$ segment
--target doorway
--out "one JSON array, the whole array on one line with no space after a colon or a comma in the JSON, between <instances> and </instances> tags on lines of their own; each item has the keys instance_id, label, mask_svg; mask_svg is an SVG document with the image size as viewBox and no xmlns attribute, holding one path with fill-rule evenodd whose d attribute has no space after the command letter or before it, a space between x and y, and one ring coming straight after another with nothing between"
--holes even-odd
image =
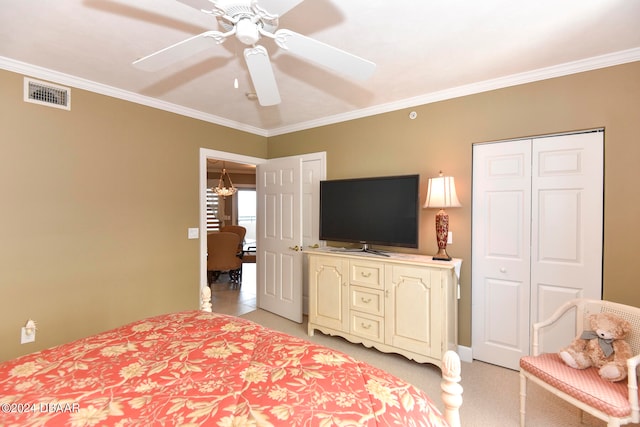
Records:
<instances>
[{"instance_id":1,"label":"doorway","mask_svg":"<svg viewBox=\"0 0 640 427\"><path fill-rule=\"evenodd\" d=\"M299 159L302 165L300 196L303 201L302 208L291 221L302 224L302 231L301 240L295 245L300 249L306 247L317 247L319 243L317 220L319 209L319 181L326 178L326 152L318 152L289 157ZM207 177L207 159L217 159L239 163L256 165L257 170L282 162L284 158L270 160L214 150L200 148L200 230L206 230L206 213ZM261 294L267 294L267 287L271 288L277 285L295 289L296 294L300 295L302 299L299 308L301 318L304 311L305 289L307 289L305 277L300 280L294 280L289 283L285 277L278 276L278 281L274 280L276 273L266 266L261 273L260 253L258 252L256 263L257 272L257 306L282 315L282 305L270 308L264 307ZM202 291L207 285L206 258L207 251L206 244L206 236L200 235L200 287L199 298ZM259 251L267 233L263 231L256 236L256 245ZM266 188L256 188L256 195L258 200L265 196ZM257 229L260 230L260 221L266 221L265 216L258 213L256 217ZM260 203L257 203L259 213Z\"/></svg>"},{"instance_id":2,"label":"doorway","mask_svg":"<svg viewBox=\"0 0 640 427\"><path fill-rule=\"evenodd\" d=\"M208 164L210 160L218 160L224 162L231 162L246 165L256 166L267 161L264 159L208 149L200 148L200 155L199 165L200 177L200 231L205 234L208 227L207 209L205 208L207 201L208 173ZM241 314L237 310L246 310L250 305L257 306L256 292L255 290L256 278L255 271L256 263L246 268L252 270L247 272L247 280L251 280L253 289L249 289L240 287L241 292L222 294L227 296L224 300L224 310L236 310L235 312L230 312L227 314ZM207 284L206 260L207 252L207 244L205 236L201 236L200 241L200 292L197 294L200 299L200 293ZM211 289L215 292L218 291L223 292L226 286L221 286L220 289ZM234 182L234 186L239 186L244 185L239 181L239 185ZM237 215L237 208L235 213L232 212L228 215ZM255 184L249 188L255 191ZM233 305L235 300L236 308ZM253 302L251 300L253 294Z\"/></svg>"}]
</instances>

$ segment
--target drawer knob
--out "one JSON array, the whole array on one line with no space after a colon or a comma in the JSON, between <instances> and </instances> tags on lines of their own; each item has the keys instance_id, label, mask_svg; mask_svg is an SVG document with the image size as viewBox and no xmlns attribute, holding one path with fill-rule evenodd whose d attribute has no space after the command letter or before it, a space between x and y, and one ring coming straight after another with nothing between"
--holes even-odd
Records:
<instances>
[{"instance_id":1,"label":"drawer knob","mask_svg":"<svg viewBox=\"0 0 640 427\"><path fill-rule=\"evenodd\" d=\"M371 276L371 272L361 272L361 275L366 278L370 277Z\"/></svg>"},{"instance_id":2,"label":"drawer knob","mask_svg":"<svg viewBox=\"0 0 640 427\"><path fill-rule=\"evenodd\" d=\"M361 297L361 301L366 304L369 304L372 300L371 298L367 298Z\"/></svg>"},{"instance_id":3,"label":"drawer knob","mask_svg":"<svg viewBox=\"0 0 640 427\"><path fill-rule=\"evenodd\" d=\"M362 321L361 326L364 329L369 329L371 328L371 324L366 324L363 322Z\"/></svg>"}]
</instances>

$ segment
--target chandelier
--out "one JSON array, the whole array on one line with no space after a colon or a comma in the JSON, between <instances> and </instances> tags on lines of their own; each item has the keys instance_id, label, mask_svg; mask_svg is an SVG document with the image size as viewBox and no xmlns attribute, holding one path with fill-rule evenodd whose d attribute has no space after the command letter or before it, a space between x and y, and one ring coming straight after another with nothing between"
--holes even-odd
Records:
<instances>
[{"instance_id":1,"label":"chandelier","mask_svg":"<svg viewBox=\"0 0 640 427\"><path fill-rule=\"evenodd\" d=\"M213 190L217 195L223 197L231 196L237 192L237 188L234 187L229 174L227 173L226 168L223 168L217 187L214 187ZM227 178L230 186L226 187L224 180L225 174Z\"/></svg>"}]
</instances>

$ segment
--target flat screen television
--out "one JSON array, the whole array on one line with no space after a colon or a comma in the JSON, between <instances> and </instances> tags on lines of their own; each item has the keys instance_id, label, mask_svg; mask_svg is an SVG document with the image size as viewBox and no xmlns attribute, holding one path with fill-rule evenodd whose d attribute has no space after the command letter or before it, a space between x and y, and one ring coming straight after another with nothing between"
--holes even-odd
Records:
<instances>
[{"instance_id":1,"label":"flat screen television","mask_svg":"<svg viewBox=\"0 0 640 427\"><path fill-rule=\"evenodd\" d=\"M371 251L371 244L413 248L418 248L419 200L419 175L410 175L331 180L320 181L320 222L319 239L329 241L359 243L363 245L362 250Z\"/></svg>"}]
</instances>

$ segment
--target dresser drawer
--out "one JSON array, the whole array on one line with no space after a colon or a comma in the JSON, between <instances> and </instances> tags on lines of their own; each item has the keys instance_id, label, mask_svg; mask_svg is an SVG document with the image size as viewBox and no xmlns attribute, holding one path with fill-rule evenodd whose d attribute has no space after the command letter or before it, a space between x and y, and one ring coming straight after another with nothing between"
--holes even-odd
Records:
<instances>
[{"instance_id":1,"label":"dresser drawer","mask_svg":"<svg viewBox=\"0 0 640 427\"><path fill-rule=\"evenodd\" d=\"M381 316L384 316L384 294L382 290L378 290L355 286L350 286L350 308L359 311Z\"/></svg>"},{"instance_id":2,"label":"dresser drawer","mask_svg":"<svg viewBox=\"0 0 640 427\"><path fill-rule=\"evenodd\" d=\"M373 262L362 260L354 261L353 259L350 263L350 282L352 285L356 285L380 289L384 289L384 264L380 262Z\"/></svg>"},{"instance_id":3,"label":"dresser drawer","mask_svg":"<svg viewBox=\"0 0 640 427\"><path fill-rule=\"evenodd\" d=\"M374 341L382 343L384 342L384 323L383 318L370 315L354 311L351 311L350 322L351 334Z\"/></svg>"}]
</instances>

